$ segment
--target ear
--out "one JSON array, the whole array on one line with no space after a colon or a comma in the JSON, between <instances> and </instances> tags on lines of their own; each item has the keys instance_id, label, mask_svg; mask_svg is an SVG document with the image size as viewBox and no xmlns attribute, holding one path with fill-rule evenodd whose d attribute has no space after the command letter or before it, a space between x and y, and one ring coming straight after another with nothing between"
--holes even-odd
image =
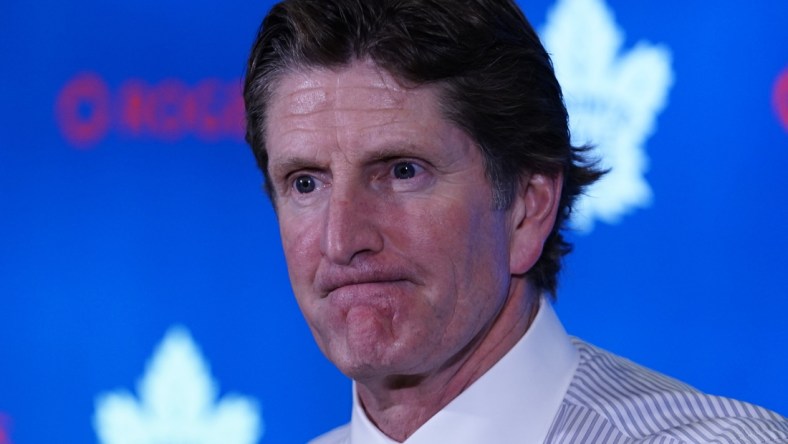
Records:
<instances>
[{"instance_id":1,"label":"ear","mask_svg":"<svg viewBox=\"0 0 788 444\"><path fill-rule=\"evenodd\" d=\"M555 223L561 194L563 178L561 173L550 175L538 173L533 173L523 178L520 186L510 209L511 224L510 241L510 273L514 275L522 275L531 269L538 260L541 255L545 241L551 232Z\"/></svg>"}]
</instances>

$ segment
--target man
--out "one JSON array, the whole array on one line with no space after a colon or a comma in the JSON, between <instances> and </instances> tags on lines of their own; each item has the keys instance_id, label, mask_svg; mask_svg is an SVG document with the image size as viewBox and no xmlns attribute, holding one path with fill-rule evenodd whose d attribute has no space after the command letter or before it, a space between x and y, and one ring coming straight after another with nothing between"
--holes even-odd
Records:
<instances>
[{"instance_id":1,"label":"man","mask_svg":"<svg viewBox=\"0 0 788 444\"><path fill-rule=\"evenodd\" d=\"M244 91L248 121L247 138L254 151L276 211L294 293L321 350L354 384L352 422L315 440L319 443L339 443L740 442L788 442L788 426L781 416L747 404L700 394L691 388L567 336L551 308L549 297L555 293L561 257L570 250L560 232L579 193L602 174L584 158L585 148L571 146L560 88L540 40L515 4L506 0L286 0L273 8L264 21L250 57Z\"/></svg>"}]
</instances>

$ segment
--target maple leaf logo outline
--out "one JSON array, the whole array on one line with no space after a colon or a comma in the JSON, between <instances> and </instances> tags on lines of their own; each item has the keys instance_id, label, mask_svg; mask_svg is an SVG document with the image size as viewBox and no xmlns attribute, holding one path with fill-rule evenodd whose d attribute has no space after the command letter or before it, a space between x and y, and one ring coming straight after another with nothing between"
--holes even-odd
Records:
<instances>
[{"instance_id":1,"label":"maple leaf logo outline","mask_svg":"<svg viewBox=\"0 0 788 444\"><path fill-rule=\"evenodd\" d=\"M663 45L654 45L641 41L626 53L620 54L623 41L623 31L617 26L612 12L602 0L559 0L548 14L547 24L541 34L545 46L551 54L557 77L561 83L568 111L573 145L593 144L602 167L611 171L588 189L585 195L580 197L573 212L572 226L582 232L591 232L596 219L612 224L619 222L622 217L636 208L648 207L653 199L652 190L644 176L649 164L644 144L656 127L656 116L666 107L668 92L673 82L670 50Z\"/></svg>"},{"instance_id":2,"label":"maple leaf logo outline","mask_svg":"<svg viewBox=\"0 0 788 444\"><path fill-rule=\"evenodd\" d=\"M218 386L211 376L208 365L185 327L176 326L169 329L148 363L144 375L137 383L138 399L126 390L118 390L97 396L94 428L102 444L255 444L263 434L263 425L257 404L253 399L231 393L218 400Z\"/></svg>"}]
</instances>

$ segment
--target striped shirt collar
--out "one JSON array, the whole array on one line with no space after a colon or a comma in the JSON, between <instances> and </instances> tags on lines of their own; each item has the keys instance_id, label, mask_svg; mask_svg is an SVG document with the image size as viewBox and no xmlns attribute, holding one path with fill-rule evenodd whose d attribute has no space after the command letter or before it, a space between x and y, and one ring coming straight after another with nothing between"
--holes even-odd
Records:
<instances>
[{"instance_id":1,"label":"striped shirt collar","mask_svg":"<svg viewBox=\"0 0 788 444\"><path fill-rule=\"evenodd\" d=\"M405 443L410 444L432 444L437 442L464 443L493 442L498 443L520 443L543 442L573 377L579 361L578 352L571 342L548 300L542 297L539 311L528 331L505 356L486 373L421 427ZM354 382L353 391L353 410L350 428L350 442L354 444L391 444L396 443L381 432L367 417L357 397Z\"/></svg>"}]
</instances>

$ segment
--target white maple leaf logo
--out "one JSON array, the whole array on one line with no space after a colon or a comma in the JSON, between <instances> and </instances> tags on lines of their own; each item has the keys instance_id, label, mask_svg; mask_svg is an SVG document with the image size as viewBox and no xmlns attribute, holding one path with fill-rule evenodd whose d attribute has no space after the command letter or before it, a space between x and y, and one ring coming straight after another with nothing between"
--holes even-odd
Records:
<instances>
[{"instance_id":1,"label":"white maple leaf logo","mask_svg":"<svg viewBox=\"0 0 788 444\"><path fill-rule=\"evenodd\" d=\"M648 166L648 159L643 145L654 130L656 116L666 105L668 91L673 82L670 52L665 46L639 42L628 52L619 55L623 40L623 32L616 24L612 12L602 0L559 0L548 15L548 21L541 35L546 48L551 53L557 77L562 86L568 111L573 144L591 143L596 146L596 155L610 172L593 186L578 201L572 223L580 231L591 231L595 218L608 223L617 223L622 216L635 208L648 206L652 199L652 191L644 176Z\"/></svg>"},{"instance_id":2,"label":"white maple leaf logo","mask_svg":"<svg viewBox=\"0 0 788 444\"><path fill-rule=\"evenodd\" d=\"M236 395L227 395L217 402L218 388L210 374L208 366L187 330L182 327L173 327L168 331L149 362L144 376L138 383L139 400L126 390L119 390L101 395L97 398L94 426L101 444L252 444L258 441L262 433L263 425L256 402L249 398Z\"/></svg>"}]
</instances>

